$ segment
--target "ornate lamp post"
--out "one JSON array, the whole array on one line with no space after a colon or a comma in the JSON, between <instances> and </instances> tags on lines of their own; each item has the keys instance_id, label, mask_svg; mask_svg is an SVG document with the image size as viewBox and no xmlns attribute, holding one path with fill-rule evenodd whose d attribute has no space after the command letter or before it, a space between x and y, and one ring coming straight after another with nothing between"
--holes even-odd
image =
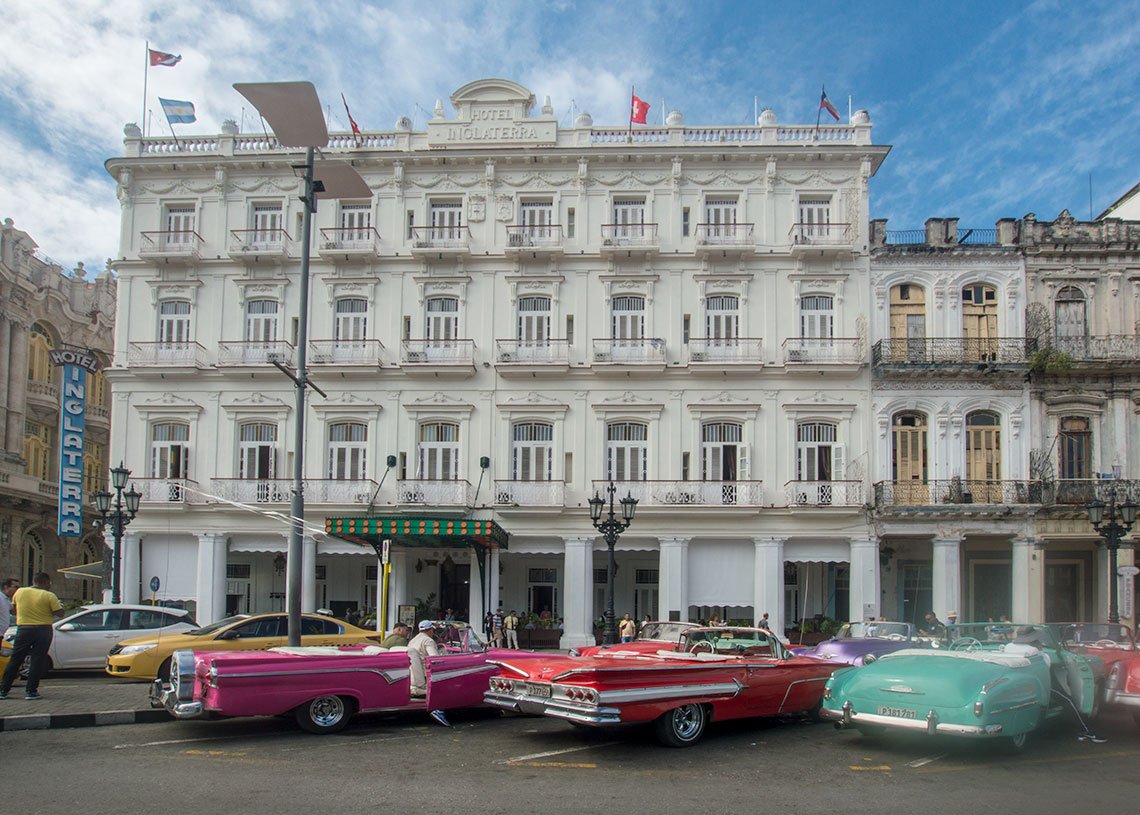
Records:
<instances>
[{"instance_id":1,"label":"ornate lamp post","mask_svg":"<svg viewBox=\"0 0 1140 815\"><path fill-rule=\"evenodd\" d=\"M621 519L616 518L614 509L616 488L612 480L605 491L608 495L608 512L603 520L603 510L606 506L607 500L597 493L589 501L592 525L604 536L608 550L608 556L605 624L603 632L603 644L615 644L616 638L614 604L615 545L620 535L632 524L638 502L630 493L620 500L621 508Z\"/></svg>"},{"instance_id":2,"label":"ornate lamp post","mask_svg":"<svg viewBox=\"0 0 1140 815\"><path fill-rule=\"evenodd\" d=\"M111 572L111 603L116 604L121 603L121 578L120 569L122 540L125 529L137 515L142 495L134 487L123 493L131 473L121 461L119 466L111 469L111 482L114 492L98 491L92 496L99 515L94 522L102 527L110 526L114 540Z\"/></svg>"},{"instance_id":3,"label":"ornate lamp post","mask_svg":"<svg viewBox=\"0 0 1140 815\"><path fill-rule=\"evenodd\" d=\"M1118 602L1118 552L1121 539L1130 532L1135 522L1137 513L1137 505L1129 499L1118 505L1114 489L1110 494L1108 503L1096 499L1087 505L1087 509L1091 525L1104 540L1109 553L1110 565L1109 586L1110 590L1109 623L1116 624L1120 622Z\"/></svg>"}]
</instances>

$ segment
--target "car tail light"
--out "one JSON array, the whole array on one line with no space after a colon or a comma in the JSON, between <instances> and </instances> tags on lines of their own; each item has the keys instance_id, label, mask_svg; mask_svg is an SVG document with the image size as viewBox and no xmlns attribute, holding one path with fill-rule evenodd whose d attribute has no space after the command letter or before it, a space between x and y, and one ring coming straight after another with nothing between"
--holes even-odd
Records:
<instances>
[{"instance_id":1,"label":"car tail light","mask_svg":"<svg viewBox=\"0 0 1140 815\"><path fill-rule=\"evenodd\" d=\"M975 716L980 717L983 715L983 702L979 700L974 703L973 710Z\"/></svg>"},{"instance_id":2,"label":"car tail light","mask_svg":"<svg viewBox=\"0 0 1140 815\"><path fill-rule=\"evenodd\" d=\"M832 692L830 686L826 686L821 697L825 700L830 700L832 697Z\"/></svg>"}]
</instances>

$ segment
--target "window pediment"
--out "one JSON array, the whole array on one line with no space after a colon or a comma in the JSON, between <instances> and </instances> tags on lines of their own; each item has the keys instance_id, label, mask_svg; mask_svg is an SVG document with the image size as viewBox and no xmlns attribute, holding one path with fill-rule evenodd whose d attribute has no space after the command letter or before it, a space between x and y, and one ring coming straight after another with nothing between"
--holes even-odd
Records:
<instances>
[{"instance_id":1,"label":"window pediment","mask_svg":"<svg viewBox=\"0 0 1140 815\"><path fill-rule=\"evenodd\" d=\"M639 396L631 391L627 391L596 403L592 405L596 413L604 418L620 415L633 415L642 418L659 418L664 406L662 402L657 402Z\"/></svg>"},{"instance_id":2,"label":"window pediment","mask_svg":"<svg viewBox=\"0 0 1140 815\"><path fill-rule=\"evenodd\" d=\"M437 392L429 396L423 397L403 406L405 411L417 419L428 415L470 418L474 408L472 404L450 396L441 392Z\"/></svg>"}]
</instances>

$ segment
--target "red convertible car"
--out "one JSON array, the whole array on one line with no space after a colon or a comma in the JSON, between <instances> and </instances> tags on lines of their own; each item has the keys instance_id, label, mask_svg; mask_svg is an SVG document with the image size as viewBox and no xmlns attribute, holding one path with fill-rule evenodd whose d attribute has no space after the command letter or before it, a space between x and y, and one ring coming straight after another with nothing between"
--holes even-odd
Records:
<instances>
[{"instance_id":1,"label":"red convertible car","mask_svg":"<svg viewBox=\"0 0 1140 815\"><path fill-rule=\"evenodd\" d=\"M698 627L695 623L672 621L654 621L643 623L635 640L628 643L618 643L611 645L586 646L568 651L573 656L592 656L602 651L623 651L637 653L654 653L661 649L674 650L678 647L683 633L687 630Z\"/></svg>"},{"instance_id":2,"label":"red convertible car","mask_svg":"<svg viewBox=\"0 0 1140 815\"><path fill-rule=\"evenodd\" d=\"M1140 728L1140 654L1132 632L1127 626L1107 623L1050 623L1049 627L1059 641L1066 649L1082 655L1097 657L1103 662L1106 674L1103 679L1105 706L1110 709L1124 709L1131 712L1136 725Z\"/></svg>"},{"instance_id":3,"label":"red convertible car","mask_svg":"<svg viewBox=\"0 0 1140 815\"><path fill-rule=\"evenodd\" d=\"M578 725L597 726L653 722L659 742L670 747L687 747L699 741L710 721L817 711L825 682L840 665L789 653L771 632L754 628L726 627L709 628L699 627L682 631L679 645L650 654L604 651L591 656L573 656L518 660L500 657L491 660L501 668L483 699L489 704L509 710L562 718Z\"/></svg>"}]
</instances>

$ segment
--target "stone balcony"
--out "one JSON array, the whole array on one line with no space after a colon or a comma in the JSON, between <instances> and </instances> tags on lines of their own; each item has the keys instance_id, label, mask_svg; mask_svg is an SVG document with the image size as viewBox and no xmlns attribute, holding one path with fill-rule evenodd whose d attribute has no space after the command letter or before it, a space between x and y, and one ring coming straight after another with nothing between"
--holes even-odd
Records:
<instances>
[{"instance_id":1,"label":"stone balcony","mask_svg":"<svg viewBox=\"0 0 1140 815\"><path fill-rule=\"evenodd\" d=\"M690 507L701 506L717 506L761 507L763 503L762 481L742 480L722 481L666 480L645 480L641 481L613 481L617 489L616 495L618 499L630 495L639 500L639 507L674 506ZM592 485L593 492L600 494L609 486L610 480L593 480Z\"/></svg>"}]
</instances>

